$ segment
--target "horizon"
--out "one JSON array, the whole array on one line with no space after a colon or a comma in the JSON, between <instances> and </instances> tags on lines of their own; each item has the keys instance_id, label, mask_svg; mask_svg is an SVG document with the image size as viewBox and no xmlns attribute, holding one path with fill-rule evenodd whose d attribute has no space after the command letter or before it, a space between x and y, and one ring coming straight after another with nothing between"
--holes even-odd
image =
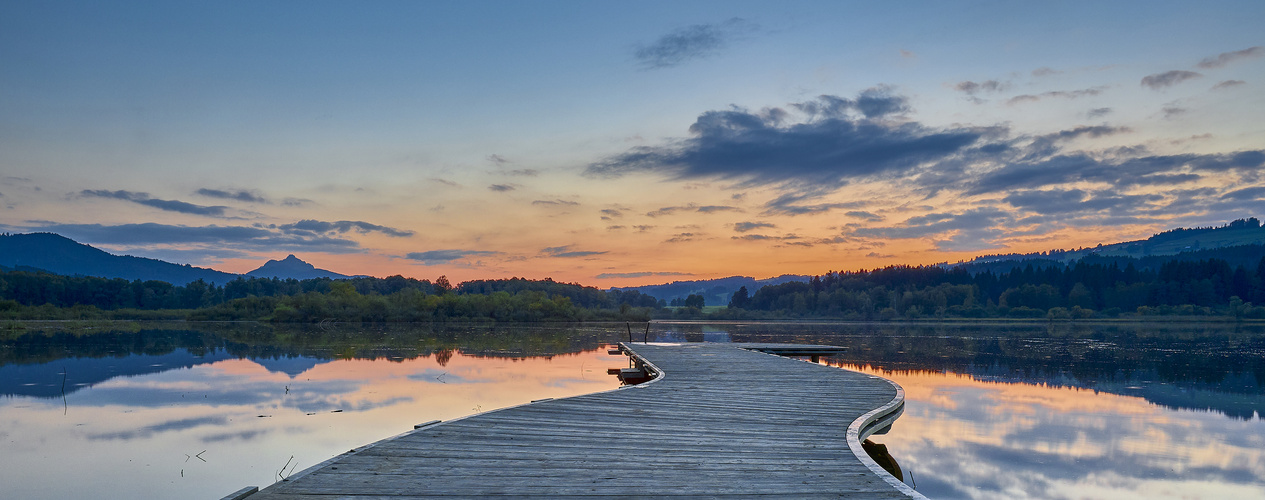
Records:
<instances>
[{"instance_id":1,"label":"horizon","mask_svg":"<svg viewBox=\"0 0 1265 500\"><path fill-rule=\"evenodd\" d=\"M1037 252L1137 240L1171 228L1213 226L1264 212L1265 202L1265 38L1259 33L1265 2L1052 5L918 2L895 7L833 2L649 2L636 5L565 3L306 5L302 11L280 2L175 5L137 1L107 5L15 3L0 7L0 148L0 230L15 233L50 231L102 250L242 274L287 254L337 274L466 280L518 277L577 283L604 289L743 276L819 275L825 272L956 262L987 254Z\"/></svg>"}]
</instances>

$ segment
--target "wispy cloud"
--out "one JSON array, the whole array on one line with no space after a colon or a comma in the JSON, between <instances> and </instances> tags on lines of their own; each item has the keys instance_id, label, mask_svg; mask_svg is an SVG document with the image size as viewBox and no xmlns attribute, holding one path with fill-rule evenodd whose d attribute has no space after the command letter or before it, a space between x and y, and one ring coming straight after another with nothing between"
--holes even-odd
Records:
<instances>
[{"instance_id":1,"label":"wispy cloud","mask_svg":"<svg viewBox=\"0 0 1265 500\"><path fill-rule=\"evenodd\" d=\"M559 199L552 200L534 200L531 205L548 206L577 206L581 204L577 202Z\"/></svg>"},{"instance_id":2,"label":"wispy cloud","mask_svg":"<svg viewBox=\"0 0 1265 500\"><path fill-rule=\"evenodd\" d=\"M897 226L861 228L855 230L852 235L873 238L893 238L897 239L937 237L937 246L943 251L974 251L1001 247L999 240L1005 233L1000 228L1012 221L1012 216L1007 212L994 207L982 207L957 213L935 213L911 218Z\"/></svg>"},{"instance_id":3,"label":"wispy cloud","mask_svg":"<svg viewBox=\"0 0 1265 500\"><path fill-rule=\"evenodd\" d=\"M1109 107L1103 107L1099 108L1095 108L1090 110L1086 113L1087 118L1093 119L1102 117L1112 113L1113 109Z\"/></svg>"},{"instance_id":4,"label":"wispy cloud","mask_svg":"<svg viewBox=\"0 0 1265 500\"><path fill-rule=\"evenodd\" d=\"M105 190L82 190L79 195L85 197L96 197L123 200L166 211L196 215L223 217L229 207L223 206L203 206L176 200L165 200L153 198L147 193L122 190L113 191Z\"/></svg>"},{"instance_id":5,"label":"wispy cloud","mask_svg":"<svg viewBox=\"0 0 1265 500\"><path fill-rule=\"evenodd\" d=\"M777 226L771 223L759 222L739 222L734 224L734 230L741 233L764 228L774 228Z\"/></svg>"},{"instance_id":6,"label":"wispy cloud","mask_svg":"<svg viewBox=\"0 0 1265 500\"><path fill-rule=\"evenodd\" d=\"M1141 80L1141 85L1156 90L1161 90L1178 84L1188 80L1202 77L1203 75L1196 72L1181 70L1173 70L1165 72L1149 75L1145 77Z\"/></svg>"},{"instance_id":7,"label":"wispy cloud","mask_svg":"<svg viewBox=\"0 0 1265 500\"><path fill-rule=\"evenodd\" d=\"M628 272L626 273L603 273L595 276L596 279L638 278L656 276L667 276L671 277L676 276L694 276L694 273L670 272Z\"/></svg>"},{"instance_id":8,"label":"wispy cloud","mask_svg":"<svg viewBox=\"0 0 1265 500\"><path fill-rule=\"evenodd\" d=\"M1076 99L1085 97L1101 95L1103 88L1091 88L1086 89L1063 91L1050 91L1037 94L1026 94L1013 97L1006 102L1009 105L1013 105L1031 102L1035 102L1050 98L1063 99Z\"/></svg>"},{"instance_id":9,"label":"wispy cloud","mask_svg":"<svg viewBox=\"0 0 1265 500\"><path fill-rule=\"evenodd\" d=\"M1218 83L1212 87L1212 90L1220 90L1234 87L1239 86L1246 84L1246 82L1242 80L1227 80Z\"/></svg>"},{"instance_id":10,"label":"wispy cloud","mask_svg":"<svg viewBox=\"0 0 1265 500\"><path fill-rule=\"evenodd\" d=\"M543 257L562 258L570 258L585 257L609 253L606 251L589 251L573 250L571 245L565 246L543 248L540 252Z\"/></svg>"},{"instance_id":11,"label":"wispy cloud","mask_svg":"<svg viewBox=\"0 0 1265 500\"><path fill-rule=\"evenodd\" d=\"M497 192L506 192L515 190L515 186L504 184L493 184L488 186L489 190Z\"/></svg>"},{"instance_id":12,"label":"wispy cloud","mask_svg":"<svg viewBox=\"0 0 1265 500\"><path fill-rule=\"evenodd\" d=\"M643 69L657 69L673 67L692 60L703 59L718 54L736 37L756 29L754 25L740 18L733 18L723 23L715 24L697 24L678 29L662 36L649 45L642 45L635 50L634 56Z\"/></svg>"},{"instance_id":13,"label":"wispy cloud","mask_svg":"<svg viewBox=\"0 0 1265 500\"><path fill-rule=\"evenodd\" d=\"M427 266L447 264L459 260L466 259L470 257L477 257L499 255L501 252L478 250L446 249L442 250L434 250L408 253L404 258L417 261Z\"/></svg>"},{"instance_id":14,"label":"wispy cloud","mask_svg":"<svg viewBox=\"0 0 1265 500\"><path fill-rule=\"evenodd\" d=\"M740 212L743 210L737 207L718 205L710 205L702 206L692 203L686 205L680 206L663 207L645 214L650 217L660 217L670 215L679 212L694 212L708 214L720 212Z\"/></svg>"},{"instance_id":15,"label":"wispy cloud","mask_svg":"<svg viewBox=\"0 0 1265 500\"><path fill-rule=\"evenodd\" d=\"M1004 91L1010 88L1009 82L1003 82L996 80L988 80L980 82L968 81L963 81L958 83L953 86L954 89L972 96L982 93L992 93Z\"/></svg>"},{"instance_id":16,"label":"wispy cloud","mask_svg":"<svg viewBox=\"0 0 1265 500\"><path fill-rule=\"evenodd\" d=\"M1242 50L1222 53L1216 56L1206 58L1200 61L1197 66L1204 69L1210 69L1219 68L1238 60L1257 57L1265 56L1265 47L1259 46L1254 46Z\"/></svg>"},{"instance_id":17,"label":"wispy cloud","mask_svg":"<svg viewBox=\"0 0 1265 500\"><path fill-rule=\"evenodd\" d=\"M289 233L308 233L312 234L329 233L346 233L350 231L355 231L362 234L376 232L395 237L409 237L415 235L413 231L393 228L361 221L335 221L331 222L307 219L290 224L277 225L276 228Z\"/></svg>"},{"instance_id":18,"label":"wispy cloud","mask_svg":"<svg viewBox=\"0 0 1265 500\"><path fill-rule=\"evenodd\" d=\"M869 222L878 222L884 220L883 217L867 211L850 211L844 214L851 217L859 218Z\"/></svg>"},{"instance_id":19,"label":"wispy cloud","mask_svg":"<svg viewBox=\"0 0 1265 500\"><path fill-rule=\"evenodd\" d=\"M204 188L196 190L196 194L207 197L240 201L251 203L268 203L267 199L256 192L245 190L224 190Z\"/></svg>"}]
</instances>

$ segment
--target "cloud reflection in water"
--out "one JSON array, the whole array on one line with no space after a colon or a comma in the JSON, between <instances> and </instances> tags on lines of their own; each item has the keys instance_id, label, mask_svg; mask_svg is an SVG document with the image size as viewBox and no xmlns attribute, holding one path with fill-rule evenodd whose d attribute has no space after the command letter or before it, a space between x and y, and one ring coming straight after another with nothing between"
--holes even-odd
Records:
<instances>
[{"instance_id":1,"label":"cloud reflection in water","mask_svg":"<svg viewBox=\"0 0 1265 500\"><path fill-rule=\"evenodd\" d=\"M958 374L923 371L885 371L844 365L848 368L891 378L906 390L907 408L888 435L878 437L913 476L919 491L931 498L1011 499L1023 498L1265 498L1265 420L1233 418L1218 412L1167 408L1139 398L1070 387L984 381Z\"/></svg>"}]
</instances>

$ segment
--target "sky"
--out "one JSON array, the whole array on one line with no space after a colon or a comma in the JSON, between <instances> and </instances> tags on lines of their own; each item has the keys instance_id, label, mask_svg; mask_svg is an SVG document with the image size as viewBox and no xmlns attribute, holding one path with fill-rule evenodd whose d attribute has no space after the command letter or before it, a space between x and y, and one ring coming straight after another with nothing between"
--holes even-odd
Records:
<instances>
[{"instance_id":1,"label":"sky","mask_svg":"<svg viewBox=\"0 0 1265 500\"><path fill-rule=\"evenodd\" d=\"M1265 2L740 2L414 2L37 2L0 1L0 231L55 232L108 251L243 273L289 254L338 273L435 279L549 278L604 288L740 275L758 277L959 261L980 255L1075 248L1142 238L1173 227L1217 225L1265 212Z\"/></svg>"}]
</instances>

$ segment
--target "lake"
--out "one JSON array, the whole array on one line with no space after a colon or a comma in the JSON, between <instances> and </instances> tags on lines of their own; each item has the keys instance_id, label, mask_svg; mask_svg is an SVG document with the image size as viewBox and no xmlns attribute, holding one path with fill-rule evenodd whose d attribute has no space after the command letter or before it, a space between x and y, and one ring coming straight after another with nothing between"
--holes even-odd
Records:
<instances>
[{"instance_id":1,"label":"lake","mask_svg":"<svg viewBox=\"0 0 1265 500\"><path fill-rule=\"evenodd\" d=\"M609 390L620 384L606 369L628 366L627 357L607 355L605 345L629 338L625 325L508 325L488 326L372 325L278 326L254 324L30 323L0 332L0 480L5 498L131 497L136 498L218 498L249 484L261 487L345 451L410 430L415 423L452 418L547 398ZM907 408L890 433L872 438L886 445L906 472L906 481L931 498L1265 498L1265 327L1228 324L1089 324L1071 323L924 325L809 323L654 323L648 340L675 342L793 342L845 346L849 351L821 362L891 378L905 387ZM644 323L632 336L643 340Z\"/></svg>"}]
</instances>

